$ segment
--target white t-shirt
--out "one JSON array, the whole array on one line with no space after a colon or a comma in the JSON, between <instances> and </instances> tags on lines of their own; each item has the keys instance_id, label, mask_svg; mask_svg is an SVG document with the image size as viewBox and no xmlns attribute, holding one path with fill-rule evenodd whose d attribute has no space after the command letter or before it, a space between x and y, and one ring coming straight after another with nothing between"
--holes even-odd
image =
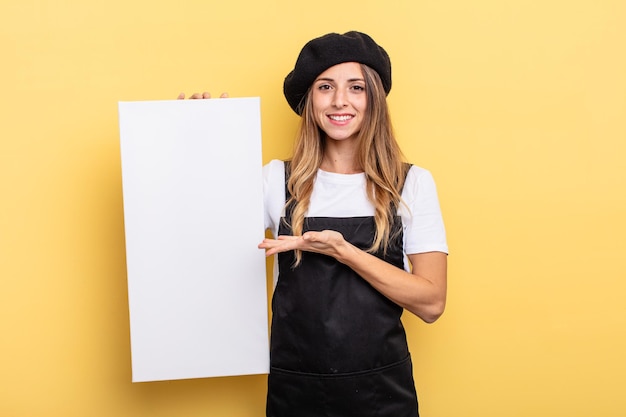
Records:
<instances>
[{"instance_id":1,"label":"white t-shirt","mask_svg":"<svg viewBox=\"0 0 626 417\"><path fill-rule=\"evenodd\" d=\"M407 175L402 194L404 204L400 204L398 213L403 220L404 255L436 251L448 253L445 230L434 181L429 171L413 165ZM337 217L342 218L368 216L374 216L374 207L367 197L365 174L339 174L318 170L314 185L307 217ZM284 161L273 160L263 167L265 220L265 227L277 236L281 217L284 216L285 190ZM405 257L405 267L408 271L408 265Z\"/></svg>"}]
</instances>

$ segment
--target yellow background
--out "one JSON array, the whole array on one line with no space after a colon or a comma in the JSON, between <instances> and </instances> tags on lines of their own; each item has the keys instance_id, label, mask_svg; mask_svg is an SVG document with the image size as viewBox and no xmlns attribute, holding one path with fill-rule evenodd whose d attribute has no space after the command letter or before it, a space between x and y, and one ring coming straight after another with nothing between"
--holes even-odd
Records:
<instances>
[{"instance_id":1,"label":"yellow background","mask_svg":"<svg viewBox=\"0 0 626 417\"><path fill-rule=\"evenodd\" d=\"M432 327L406 316L422 413L425 417L626 416L626 3L622 0L446 0L331 2L258 1L4 0L0 4L0 416L263 416L266 377L254 376L131 384L117 101L169 99L181 92L207 91L262 98L264 160L289 157L296 119L282 97L282 81L305 41L328 32L355 29L370 33L392 55L394 84L389 100L398 137L408 159L431 170L437 182L450 243L449 294L447 313Z\"/></svg>"}]
</instances>

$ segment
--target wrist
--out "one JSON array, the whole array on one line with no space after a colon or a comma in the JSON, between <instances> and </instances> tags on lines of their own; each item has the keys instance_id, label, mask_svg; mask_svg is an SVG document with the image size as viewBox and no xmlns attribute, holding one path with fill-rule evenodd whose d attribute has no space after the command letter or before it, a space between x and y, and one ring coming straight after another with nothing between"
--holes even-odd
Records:
<instances>
[{"instance_id":1,"label":"wrist","mask_svg":"<svg viewBox=\"0 0 626 417\"><path fill-rule=\"evenodd\" d=\"M359 250L356 246L353 245L349 242L344 240L342 243L337 246L337 254L336 259L340 262L349 266L356 255L358 254Z\"/></svg>"}]
</instances>

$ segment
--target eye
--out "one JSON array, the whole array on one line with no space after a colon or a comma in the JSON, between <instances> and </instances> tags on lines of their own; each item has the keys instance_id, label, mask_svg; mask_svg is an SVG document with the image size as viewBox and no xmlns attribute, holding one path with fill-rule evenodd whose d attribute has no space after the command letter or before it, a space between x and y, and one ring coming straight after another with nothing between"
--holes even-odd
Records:
<instances>
[{"instance_id":1,"label":"eye","mask_svg":"<svg viewBox=\"0 0 626 417\"><path fill-rule=\"evenodd\" d=\"M321 90L328 90L332 87L328 84L320 84L319 86L318 84L318 89Z\"/></svg>"},{"instance_id":2,"label":"eye","mask_svg":"<svg viewBox=\"0 0 626 417\"><path fill-rule=\"evenodd\" d=\"M360 85L356 84L358 85L353 85L352 88L353 90L360 91L365 91L365 87L362 85Z\"/></svg>"}]
</instances>

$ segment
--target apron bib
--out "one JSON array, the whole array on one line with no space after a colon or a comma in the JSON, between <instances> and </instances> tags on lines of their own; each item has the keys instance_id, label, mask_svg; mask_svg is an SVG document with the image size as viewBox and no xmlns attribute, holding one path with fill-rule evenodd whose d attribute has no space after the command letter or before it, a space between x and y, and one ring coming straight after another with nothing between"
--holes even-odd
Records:
<instances>
[{"instance_id":1,"label":"apron bib","mask_svg":"<svg viewBox=\"0 0 626 417\"><path fill-rule=\"evenodd\" d=\"M303 251L301 264L293 268L295 256L292 251L278 254L279 276L272 300L271 352L271 367L268 383L267 417L367 416L388 417L418 417L418 408L405 332L400 319L403 309L382 295L350 268L329 256ZM304 231L334 230L340 232L346 240L362 250L371 246L375 232L374 217L333 218L327 217L310 217L305 220ZM402 222L396 215L392 230L390 244L385 255L381 251L373 255L403 269ZM292 235L288 221L281 221L278 235ZM291 210L288 206L285 216L290 219Z\"/></svg>"}]
</instances>

